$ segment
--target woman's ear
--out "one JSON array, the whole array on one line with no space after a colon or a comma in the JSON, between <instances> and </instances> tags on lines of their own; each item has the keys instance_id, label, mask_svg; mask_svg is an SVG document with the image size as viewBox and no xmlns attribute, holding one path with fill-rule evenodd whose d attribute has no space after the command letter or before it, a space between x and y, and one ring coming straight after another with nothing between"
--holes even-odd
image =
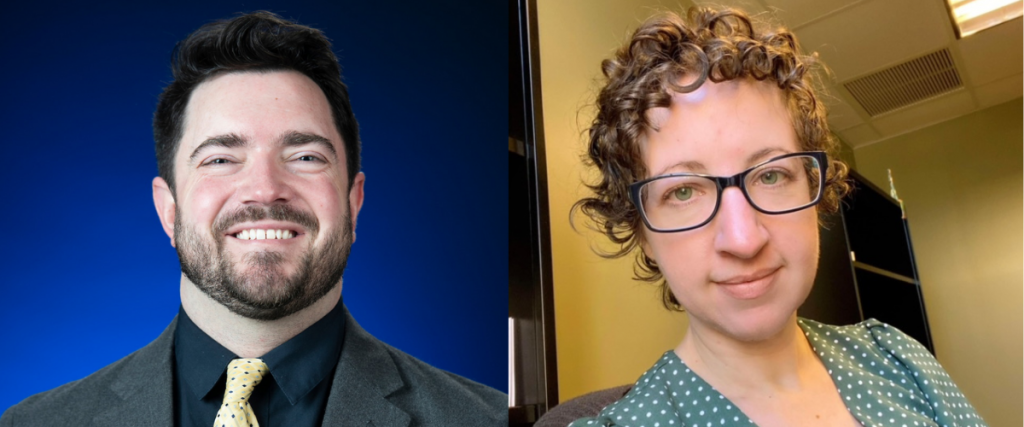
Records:
<instances>
[{"instance_id":1,"label":"woman's ear","mask_svg":"<svg viewBox=\"0 0 1024 427\"><path fill-rule=\"evenodd\" d=\"M651 249L649 243L641 233L637 237L639 241L639 246L642 251L647 258L654 260Z\"/></svg>"}]
</instances>

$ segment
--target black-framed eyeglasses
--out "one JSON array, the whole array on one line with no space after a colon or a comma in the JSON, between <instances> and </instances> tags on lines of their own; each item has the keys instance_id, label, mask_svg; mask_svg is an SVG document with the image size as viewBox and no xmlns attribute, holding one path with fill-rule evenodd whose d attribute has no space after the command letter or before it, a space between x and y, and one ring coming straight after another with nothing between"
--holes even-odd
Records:
<instances>
[{"instance_id":1,"label":"black-framed eyeglasses","mask_svg":"<svg viewBox=\"0 0 1024 427\"><path fill-rule=\"evenodd\" d=\"M757 211L767 214L785 214L801 210L815 205L821 200L827 175L827 156L824 151L790 153L772 158L731 177L720 177L690 173L678 173L659 176L643 180L630 185L630 199L639 211L646 226L654 232L677 232L691 230L704 226L714 218L720 206L722 193L727 187L738 186L747 200Z\"/></svg>"}]
</instances>

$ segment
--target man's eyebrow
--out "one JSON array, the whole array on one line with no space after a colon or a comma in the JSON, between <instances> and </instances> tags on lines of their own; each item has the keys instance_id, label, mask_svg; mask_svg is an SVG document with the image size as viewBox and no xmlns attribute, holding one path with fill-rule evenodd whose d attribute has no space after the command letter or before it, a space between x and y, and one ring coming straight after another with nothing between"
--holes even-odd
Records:
<instances>
[{"instance_id":1,"label":"man's eyebrow","mask_svg":"<svg viewBox=\"0 0 1024 427\"><path fill-rule=\"evenodd\" d=\"M189 158L189 163L194 162L196 157L204 150L212 146L216 146L228 148L245 147L248 143L248 138L234 133L229 133L208 138L198 145ZM336 150L330 140L322 136L314 134L293 131L284 135L280 141L280 145L284 147L312 144L322 145L327 148L337 160L337 155Z\"/></svg>"},{"instance_id":2,"label":"man's eyebrow","mask_svg":"<svg viewBox=\"0 0 1024 427\"><path fill-rule=\"evenodd\" d=\"M247 138L233 133L229 133L208 138L198 145L189 158L189 164L193 163L202 150L212 146L219 146L227 148L242 147L248 144Z\"/></svg>"},{"instance_id":3,"label":"man's eyebrow","mask_svg":"<svg viewBox=\"0 0 1024 427\"><path fill-rule=\"evenodd\" d=\"M336 160L337 156L336 150L332 143L329 139L319 135L294 131L292 131L281 138L281 145L285 147L309 144L315 144L324 146L329 150Z\"/></svg>"}]
</instances>

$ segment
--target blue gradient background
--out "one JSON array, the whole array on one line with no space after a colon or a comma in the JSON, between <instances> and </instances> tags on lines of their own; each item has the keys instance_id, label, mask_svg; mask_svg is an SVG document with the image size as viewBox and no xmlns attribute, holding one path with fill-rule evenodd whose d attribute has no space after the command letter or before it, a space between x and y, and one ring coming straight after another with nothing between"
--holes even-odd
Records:
<instances>
[{"instance_id":1,"label":"blue gradient background","mask_svg":"<svg viewBox=\"0 0 1024 427\"><path fill-rule=\"evenodd\" d=\"M367 196L345 277L344 300L359 323L378 338L433 365L506 391L507 177L503 145L507 137L507 8L503 2L305 2L299 1L231 2L202 1L153 6L134 3L63 6L42 2L18 2L5 6L0 34L0 141L3 149L0 250L0 318L0 411L31 395L86 376L151 342L169 324L179 308L179 263L160 225L151 199L151 179L157 174L150 121L159 92L171 79L169 59L174 44L204 23L263 8L323 31L333 41L361 130Z\"/></svg>"}]
</instances>

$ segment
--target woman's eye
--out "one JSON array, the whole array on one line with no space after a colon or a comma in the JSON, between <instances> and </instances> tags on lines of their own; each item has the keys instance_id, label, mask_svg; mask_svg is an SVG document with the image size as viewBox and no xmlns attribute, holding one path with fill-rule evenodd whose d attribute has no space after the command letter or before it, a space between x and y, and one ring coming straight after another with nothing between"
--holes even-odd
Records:
<instances>
[{"instance_id":1,"label":"woman's eye","mask_svg":"<svg viewBox=\"0 0 1024 427\"><path fill-rule=\"evenodd\" d=\"M689 187L682 187L676 189L672 191L672 196L678 200L683 201L689 200L693 195L693 189Z\"/></svg>"},{"instance_id":2,"label":"woman's eye","mask_svg":"<svg viewBox=\"0 0 1024 427\"><path fill-rule=\"evenodd\" d=\"M770 171L765 173L760 176L760 181L764 184L772 185L778 182L779 176L778 172L774 171Z\"/></svg>"}]
</instances>

